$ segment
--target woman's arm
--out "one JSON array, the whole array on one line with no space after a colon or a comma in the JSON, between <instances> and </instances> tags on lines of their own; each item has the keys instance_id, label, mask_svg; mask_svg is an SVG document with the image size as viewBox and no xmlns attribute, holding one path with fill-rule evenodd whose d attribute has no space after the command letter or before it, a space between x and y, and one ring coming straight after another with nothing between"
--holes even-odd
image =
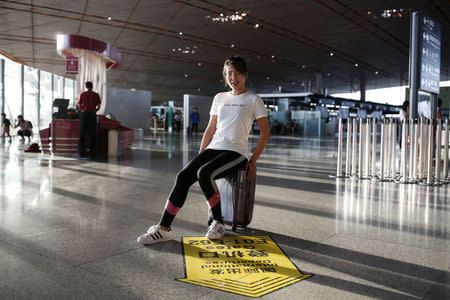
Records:
<instances>
[{"instance_id":1,"label":"woman's arm","mask_svg":"<svg viewBox=\"0 0 450 300\"><path fill-rule=\"evenodd\" d=\"M251 180L255 179L256 173L256 162L263 151L268 142L270 136L270 132L269 128L268 119L267 117L265 117L257 119L257 124L260 130L261 134L255 149L246 167L247 171L247 178Z\"/></svg>"},{"instance_id":2,"label":"woman's arm","mask_svg":"<svg viewBox=\"0 0 450 300\"><path fill-rule=\"evenodd\" d=\"M199 152L200 153L208 146L212 139L216 131L217 119L217 115L211 115L208 126L204 133L202 140L201 146Z\"/></svg>"}]
</instances>

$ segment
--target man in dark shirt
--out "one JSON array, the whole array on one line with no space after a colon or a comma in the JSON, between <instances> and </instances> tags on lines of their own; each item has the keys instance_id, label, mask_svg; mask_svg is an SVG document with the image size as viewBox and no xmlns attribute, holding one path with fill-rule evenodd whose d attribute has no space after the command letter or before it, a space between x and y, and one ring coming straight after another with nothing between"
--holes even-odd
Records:
<instances>
[{"instance_id":1,"label":"man in dark shirt","mask_svg":"<svg viewBox=\"0 0 450 300\"><path fill-rule=\"evenodd\" d=\"M77 103L81 111L80 120L80 133L78 149L79 156L82 158L87 156L87 153L91 157L95 156L96 134L96 128L97 122L96 117L96 113L99 109L101 104L100 98L98 93L92 91L93 86L92 82L86 82L87 91L80 93ZM89 143L89 151L90 152L86 153L86 135L88 135Z\"/></svg>"}]
</instances>

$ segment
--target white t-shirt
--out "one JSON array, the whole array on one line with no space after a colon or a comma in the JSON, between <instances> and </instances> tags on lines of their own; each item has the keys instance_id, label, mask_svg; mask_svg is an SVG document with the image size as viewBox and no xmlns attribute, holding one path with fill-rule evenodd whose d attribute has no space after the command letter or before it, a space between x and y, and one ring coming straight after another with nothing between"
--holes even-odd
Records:
<instances>
[{"instance_id":1,"label":"white t-shirt","mask_svg":"<svg viewBox=\"0 0 450 300\"><path fill-rule=\"evenodd\" d=\"M217 115L217 120L216 131L211 142L206 149L227 150L238 152L248 159L249 155L248 144L248 137L254 120L267 116L267 111L261 98L257 95L250 92L246 92L238 95L232 95L231 92L223 92L216 95L214 98L210 113L210 115Z\"/></svg>"}]
</instances>

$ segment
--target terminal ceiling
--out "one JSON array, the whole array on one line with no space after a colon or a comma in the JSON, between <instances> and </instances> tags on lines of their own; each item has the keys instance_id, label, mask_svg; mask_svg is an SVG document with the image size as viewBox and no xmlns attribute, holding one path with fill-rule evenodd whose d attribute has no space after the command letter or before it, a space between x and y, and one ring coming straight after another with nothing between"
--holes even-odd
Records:
<instances>
[{"instance_id":1,"label":"terminal ceiling","mask_svg":"<svg viewBox=\"0 0 450 300\"><path fill-rule=\"evenodd\" d=\"M366 80L368 89L408 84L408 74L409 30L410 10L423 10L442 25L441 80L450 80L449 66L450 62L450 0L416 1L377 1L317 0L302 1L284 0L221 1L207 0L129 0L87 0L73 1L51 0L27 0L9 1L0 0L0 50L31 66L60 75L64 74L64 59L56 54L56 35L60 33L77 34L97 39L112 44L123 52L123 63L120 68L108 71L108 86L151 90L155 101L181 100L184 93L210 95L224 89L221 79L221 70L224 59L232 55L242 55L249 63L248 86L258 92L272 92L280 89L285 92L303 92L315 87L316 74L322 74L324 87L330 92L346 92L359 89L361 80Z\"/></svg>"}]
</instances>

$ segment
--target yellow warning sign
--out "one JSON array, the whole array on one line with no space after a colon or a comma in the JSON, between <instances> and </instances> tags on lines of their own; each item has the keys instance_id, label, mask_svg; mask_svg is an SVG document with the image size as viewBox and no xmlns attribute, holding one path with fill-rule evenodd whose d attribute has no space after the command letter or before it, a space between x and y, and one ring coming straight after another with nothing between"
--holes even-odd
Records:
<instances>
[{"instance_id":1,"label":"yellow warning sign","mask_svg":"<svg viewBox=\"0 0 450 300\"><path fill-rule=\"evenodd\" d=\"M290 260L272 239L268 236L228 236L218 240L212 240L202 237L186 237L182 238L185 261L186 278L178 279L180 281L208 287L251 297L259 297L312 276L311 274L303 274Z\"/></svg>"}]
</instances>

